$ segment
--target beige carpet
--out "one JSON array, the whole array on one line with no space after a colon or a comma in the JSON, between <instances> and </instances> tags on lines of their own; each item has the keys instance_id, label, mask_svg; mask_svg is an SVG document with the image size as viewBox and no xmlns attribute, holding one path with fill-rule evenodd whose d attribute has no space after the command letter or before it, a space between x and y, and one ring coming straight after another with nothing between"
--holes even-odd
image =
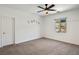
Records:
<instances>
[{"instance_id":1,"label":"beige carpet","mask_svg":"<svg viewBox=\"0 0 79 59\"><path fill-rule=\"evenodd\" d=\"M50 39L44 38L40 38L42 39L38 39L26 42L22 43L12 46L8 46L1 48L0 49L0 54L3 55L75 55L79 54L79 46L77 45L70 44L58 41L57 41Z\"/></svg>"}]
</instances>

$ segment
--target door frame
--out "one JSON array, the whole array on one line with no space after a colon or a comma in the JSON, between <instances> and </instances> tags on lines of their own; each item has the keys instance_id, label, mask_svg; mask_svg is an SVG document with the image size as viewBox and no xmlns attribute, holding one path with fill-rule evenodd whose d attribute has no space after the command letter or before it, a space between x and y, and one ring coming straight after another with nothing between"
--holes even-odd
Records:
<instances>
[{"instance_id":1,"label":"door frame","mask_svg":"<svg viewBox=\"0 0 79 59\"><path fill-rule=\"evenodd\" d=\"M15 17L12 17L12 35L13 39L12 37L13 41L13 45L15 45Z\"/></svg>"}]
</instances>

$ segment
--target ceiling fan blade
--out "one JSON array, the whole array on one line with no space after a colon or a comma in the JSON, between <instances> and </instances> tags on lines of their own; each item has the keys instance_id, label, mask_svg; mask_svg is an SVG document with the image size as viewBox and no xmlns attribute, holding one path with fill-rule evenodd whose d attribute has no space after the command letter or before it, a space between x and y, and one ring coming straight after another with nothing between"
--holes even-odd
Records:
<instances>
[{"instance_id":1,"label":"ceiling fan blade","mask_svg":"<svg viewBox=\"0 0 79 59\"><path fill-rule=\"evenodd\" d=\"M54 9L47 9L50 11L57 11Z\"/></svg>"},{"instance_id":2,"label":"ceiling fan blade","mask_svg":"<svg viewBox=\"0 0 79 59\"><path fill-rule=\"evenodd\" d=\"M44 9L43 7L39 6L38 5L39 8Z\"/></svg>"},{"instance_id":3,"label":"ceiling fan blade","mask_svg":"<svg viewBox=\"0 0 79 59\"><path fill-rule=\"evenodd\" d=\"M55 6L54 4L53 4L49 6L48 9L49 9Z\"/></svg>"},{"instance_id":4,"label":"ceiling fan blade","mask_svg":"<svg viewBox=\"0 0 79 59\"><path fill-rule=\"evenodd\" d=\"M36 12L38 12L38 13L43 11L45 10L41 10Z\"/></svg>"}]
</instances>

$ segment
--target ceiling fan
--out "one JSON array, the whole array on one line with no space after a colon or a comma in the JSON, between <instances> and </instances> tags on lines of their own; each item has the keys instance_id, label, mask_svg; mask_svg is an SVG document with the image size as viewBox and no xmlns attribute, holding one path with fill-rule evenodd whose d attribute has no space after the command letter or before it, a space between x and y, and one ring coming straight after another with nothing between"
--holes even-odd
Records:
<instances>
[{"instance_id":1,"label":"ceiling fan","mask_svg":"<svg viewBox=\"0 0 79 59\"><path fill-rule=\"evenodd\" d=\"M43 9L44 10L36 11L39 13L45 11L46 11L46 14L48 14L48 11L57 11L54 9L50 9L56 5L53 4L49 6L47 5L49 4L45 4L45 8L40 6L36 6L39 8Z\"/></svg>"}]
</instances>

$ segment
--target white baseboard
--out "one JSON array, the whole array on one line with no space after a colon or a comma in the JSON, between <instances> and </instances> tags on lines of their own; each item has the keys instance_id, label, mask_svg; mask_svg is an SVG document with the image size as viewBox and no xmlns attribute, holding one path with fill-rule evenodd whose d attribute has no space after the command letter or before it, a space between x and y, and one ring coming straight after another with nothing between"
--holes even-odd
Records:
<instances>
[{"instance_id":1,"label":"white baseboard","mask_svg":"<svg viewBox=\"0 0 79 59\"><path fill-rule=\"evenodd\" d=\"M34 40L41 38L42 37L35 37L27 40L15 42L15 44L17 44L29 41Z\"/></svg>"},{"instance_id":2,"label":"white baseboard","mask_svg":"<svg viewBox=\"0 0 79 59\"><path fill-rule=\"evenodd\" d=\"M78 45L79 45L79 44L68 41L61 40L54 38L53 38L50 36L45 36L45 38L46 38L59 41L71 44Z\"/></svg>"}]
</instances>

